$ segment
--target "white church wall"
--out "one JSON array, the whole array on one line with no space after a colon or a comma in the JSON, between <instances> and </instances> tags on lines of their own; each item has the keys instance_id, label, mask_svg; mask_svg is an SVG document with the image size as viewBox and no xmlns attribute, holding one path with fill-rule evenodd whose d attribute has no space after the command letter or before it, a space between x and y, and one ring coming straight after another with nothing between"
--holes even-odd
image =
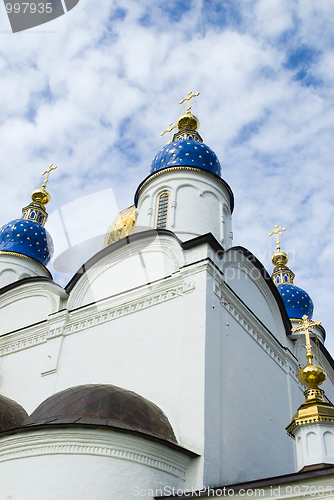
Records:
<instances>
[{"instance_id":1,"label":"white church wall","mask_svg":"<svg viewBox=\"0 0 334 500\"><path fill-rule=\"evenodd\" d=\"M129 245L124 246L102 258L83 275L75 286L71 293L68 307L71 309L95 302L105 298L155 281L170 275L177 270L182 263L183 255L178 242L172 236L151 236L134 241Z\"/></svg>"},{"instance_id":2,"label":"white church wall","mask_svg":"<svg viewBox=\"0 0 334 500\"><path fill-rule=\"evenodd\" d=\"M293 343L287 337L282 320L280 311L276 301L267 284L258 269L241 253L233 250L225 254L223 268L225 281L232 289L243 301L246 305L265 325L276 337L283 344L293 350Z\"/></svg>"},{"instance_id":3,"label":"white church wall","mask_svg":"<svg viewBox=\"0 0 334 500\"><path fill-rule=\"evenodd\" d=\"M224 284L221 258L206 242L184 251L171 235L152 239L146 246L139 240L109 254L91 268L91 273L81 277L71 293L69 303L71 310L51 313L45 322L0 338L0 352L3 376L1 393L20 403L30 413L48 396L72 386L95 383L112 384L138 393L159 406L167 416L181 445L202 455L190 464L187 475L186 485L219 484L225 481L253 479L267 474L292 472L294 468L293 442L286 434L284 429L301 401L301 388L296 379L296 362L291 353L275 340L284 331L278 308L267 287L268 301L258 300L251 304L255 311L248 311L244 285L239 288L240 297ZM110 298L109 273L99 273L101 261L107 270L119 267L129 273L127 286L133 285L136 274L136 266L125 269L119 254L132 251L134 255L148 255L157 243L165 259L158 267L158 282L152 283L141 280L139 288L123 291ZM94 280L100 280L99 302L86 305L87 293ZM265 284L260 281L252 282L247 278L250 283L247 293L261 298ZM64 307L65 296L59 298L59 309ZM28 294L28 289L19 287L21 295ZM17 373L22 373L23 381L18 384ZM165 274L167 270L173 269L171 275ZM271 334L266 323L271 325Z\"/></svg>"},{"instance_id":4,"label":"white church wall","mask_svg":"<svg viewBox=\"0 0 334 500\"><path fill-rule=\"evenodd\" d=\"M266 328L260 324L257 320L223 284L209 283L207 302L208 306L206 347L205 454L204 484L216 485L259 478L265 475L289 473L295 470L293 442L286 434L285 427L291 418L291 412L296 406L302 393L297 380L297 364L292 355L278 343ZM291 381L290 367L292 367L293 377ZM296 390L291 392L290 383Z\"/></svg>"},{"instance_id":5,"label":"white church wall","mask_svg":"<svg viewBox=\"0 0 334 500\"><path fill-rule=\"evenodd\" d=\"M156 224L159 194L163 191L169 191L169 203L166 229L173 231L181 240L185 241L206 233L211 232L215 237L227 250L231 245L231 227L230 196L226 188L219 179L203 171L201 172L188 169L168 169L167 176L165 171L161 171L152 176L143 187L140 193L137 210L136 226L141 230L141 226L155 228Z\"/></svg>"},{"instance_id":6,"label":"white church wall","mask_svg":"<svg viewBox=\"0 0 334 500\"><path fill-rule=\"evenodd\" d=\"M188 267L184 279L179 272L172 278L103 301L74 311L67 315L63 311L53 315L48 337L41 335L27 350L6 356L5 369L8 377L24 365L26 381L24 389L10 382L10 378L5 378L2 392L23 405L29 413L51 394L76 385L95 383L111 384L135 391L155 403L166 413L181 445L200 453L203 449L204 350L205 328L205 288L199 285L204 280L197 271L191 280ZM46 353L52 353L59 361L54 371L45 372ZM191 474L193 484L200 485L202 480L201 463L198 463ZM48 345L57 340L53 354ZM18 336L17 332L12 338L0 339L8 343ZM61 316L63 325L57 323L57 316ZM28 356L31 362L23 364ZM60 330L55 338L55 330Z\"/></svg>"},{"instance_id":7,"label":"white church wall","mask_svg":"<svg viewBox=\"0 0 334 500\"><path fill-rule=\"evenodd\" d=\"M31 283L25 283L2 294L0 298L0 313L1 317L0 326L0 334L7 333L38 322L46 320L48 315L57 311L59 307L61 299L66 298L67 295L62 288L52 283L39 281Z\"/></svg>"},{"instance_id":8,"label":"white church wall","mask_svg":"<svg viewBox=\"0 0 334 500\"><path fill-rule=\"evenodd\" d=\"M18 255L14 255L0 254L0 288L18 280L28 277L41 276L50 277L50 275L46 269L36 261L32 259L25 258Z\"/></svg>"},{"instance_id":9,"label":"white church wall","mask_svg":"<svg viewBox=\"0 0 334 500\"><path fill-rule=\"evenodd\" d=\"M182 453L159 443L128 434L114 432L110 430L99 430L79 428L63 429L32 430L23 434L2 437L0 444L1 498L14 498L28 500L57 500L61 499L81 500L85 498L102 500L111 498L121 500L139 497L146 493L145 498L152 500L157 489L167 487L184 490L186 471L190 458Z\"/></svg>"}]
</instances>

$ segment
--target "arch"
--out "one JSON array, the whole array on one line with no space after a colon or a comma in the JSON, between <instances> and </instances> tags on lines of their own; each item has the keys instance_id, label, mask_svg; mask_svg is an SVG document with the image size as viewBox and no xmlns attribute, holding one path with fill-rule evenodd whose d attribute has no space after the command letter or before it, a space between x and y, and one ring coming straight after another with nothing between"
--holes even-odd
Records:
<instances>
[{"instance_id":1,"label":"arch","mask_svg":"<svg viewBox=\"0 0 334 500\"><path fill-rule=\"evenodd\" d=\"M296 442L297 453L299 456L303 456L302 441L301 437L299 436L298 435Z\"/></svg>"},{"instance_id":2,"label":"arch","mask_svg":"<svg viewBox=\"0 0 334 500\"><path fill-rule=\"evenodd\" d=\"M156 227L158 229L165 229L167 226L168 211L170 202L170 195L169 191L165 190L159 195L158 200L157 206Z\"/></svg>"},{"instance_id":3,"label":"arch","mask_svg":"<svg viewBox=\"0 0 334 500\"><path fill-rule=\"evenodd\" d=\"M333 456L334 454L334 436L332 432L328 431L325 431L323 435L323 440L325 452L326 457L327 456Z\"/></svg>"},{"instance_id":4,"label":"arch","mask_svg":"<svg viewBox=\"0 0 334 500\"><path fill-rule=\"evenodd\" d=\"M309 458L320 455L319 454L319 450L317 444L317 437L315 432L308 432L306 436L306 447L307 457Z\"/></svg>"}]
</instances>

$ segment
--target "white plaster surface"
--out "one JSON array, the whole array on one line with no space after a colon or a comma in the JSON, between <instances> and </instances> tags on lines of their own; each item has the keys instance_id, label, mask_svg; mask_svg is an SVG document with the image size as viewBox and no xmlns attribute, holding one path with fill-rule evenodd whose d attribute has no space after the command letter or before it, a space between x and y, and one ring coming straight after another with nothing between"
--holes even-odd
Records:
<instances>
[{"instance_id":1,"label":"white plaster surface","mask_svg":"<svg viewBox=\"0 0 334 500\"><path fill-rule=\"evenodd\" d=\"M92 499L97 500L114 499L125 500L138 497L137 492L146 491L145 499L154 499L148 490L162 488L166 485L177 488L184 488L186 471L189 457L179 452L166 447L158 443L127 434L122 434L111 431L78 428L69 430L43 430L5 437L0 443L1 494L5 498L11 498L29 500L73 500Z\"/></svg>"},{"instance_id":2,"label":"white plaster surface","mask_svg":"<svg viewBox=\"0 0 334 500\"><path fill-rule=\"evenodd\" d=\"M165 191L169 191L169 203L166 229L171 230L183 241L211 232L222 244L225 249L230 248L232 243L232 232L230 202L230 197L226 188L219 179L203 171L181 169L168 169L152 176L141 190L138 203L136 224L137 232L142 227L156 228L158 201L160 194Z\"/></svg>"},{"instance_id":3,"label":"white plaster surface","mask_svg":"<svg viewBox=\"0 0 334 500\"><path fill-rule=\"evenodd\" d=\"M297 458L297 466L299 471L306 466L323 463L330 464L334 464L334 426L325 422L319 422L306 425L302 425L296 428L294 432L296 442Z\"/></svg>"},{"instance_id":4,"label":"white plaster surface","mask_svg":"<svg viewBox=\"0 0 334 500\"><path fill-rule=\"evenodd\" d=\"M57 286L41 285L37 290L22 284L0 296L1 318L15 318L14 302L24 321L16 332L9 323L0 338L0 392L17 401L30 413L47 397L66 388L82 384L111 384L134 391L158 405L165 413L173 428L179 444L200 454L200 458L191 460L185 473L185 485L199 488L204 484L211 486L294 472L295 468L293 441L285 434L285 427L303 400L302 388L297 379L297 361L290 350L291 340L286 337L279 309L268 287L262 278L253 280L245 277L253 265L244 261L241 273L228 277L226 271L232 261L217 255L207 243L183 251L172 234L128 243L122 250L112 251L95 264L79 279L69 296ZM123 461L124 469L115 469L122 480L110 479L113 467L105 465L107 458L93 455L71 457L50 453L50 457L29 456L16 461L21 466L15 469L13 460L0 462L0 477L11 478L20 471L28 485L35 469L53 485L55 481L53 470L64 477L64 489L72 481L78 487L80 476L88 494L79 489L82 500L97 498L88 483L96 468L96 481L101 484L100 499L108 488L115 486L115 498L129 498L127 489L137 477L143 476L143 485L167 481L166 475L157 477L152 468L133 472L133 465ZM15 488L23 488L21 479L14 484ZM42 499L46 487L41 485L39 494ZM143 269L155 279L148 279ZM71 467L75 474L68 474Z\"/></svg>"},{"instance_id":5,"label":"white plaster surface","mask_svg":"<svg viewBox=\"0 0 334 500\"><path fill-rule=\"evenodd\" d=\"M49 277L49 273L36 261L22 257L14 255L0 254L0 288L10 284L18 280L28 277L42 276Z\"/></svg>"}]
</instances>

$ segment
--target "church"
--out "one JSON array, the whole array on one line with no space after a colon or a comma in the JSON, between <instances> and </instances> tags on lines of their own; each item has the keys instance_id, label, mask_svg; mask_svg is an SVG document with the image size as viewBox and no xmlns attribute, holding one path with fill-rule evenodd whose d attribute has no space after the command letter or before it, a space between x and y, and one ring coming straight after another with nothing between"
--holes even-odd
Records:
<instances>
[{"instance_id":1,"label":"church","mask_svg":"<svg viewBox=\"0 0 334 500\"><path fill-rule=\"evenodd\" d=\"M191 112L191 99L197 95L189 92L184 101L188 108L168 130L168 142L153 158L151 169L134 194L134 203L120 213L106 233L104 246L83 265L64 288L54 282L47 266L53 254L53 238L44 227L50 195L46 189L52 166L46 171L43 186L32 193L32 201L22 209L22 215L0 228L0 500L93 500L144 498L179 498L221 496L226 487L236 495L262 488L266 498L297 498L299 485L317 488L328 497L334 475L334 361L325 346L326 333L319 321L312 321L313 305L310 295L295 284L295 276L288 266L288 255L281 250L279 237L284 228L275 227L276 251L271 259L274 267L271 277L260 261L247 248L233 246L232 217L234 206L233 189L222 179L220 161L199 135L199 120Z\"/></svg>"}]
</instances>

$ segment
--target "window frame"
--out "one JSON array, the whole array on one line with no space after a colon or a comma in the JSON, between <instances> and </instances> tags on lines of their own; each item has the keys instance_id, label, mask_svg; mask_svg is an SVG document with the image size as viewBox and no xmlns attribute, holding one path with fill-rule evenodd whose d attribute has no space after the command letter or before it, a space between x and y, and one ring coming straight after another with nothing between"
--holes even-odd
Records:
<instances>
[{"instance_id":1,"label":"window frame","mask_svg":"<svg viewBox=\"0 0 334 500\"><path fill-rule=\"evenodd\" d=\"M168 214L169 209L170 195L169 191L165 190L158 196L157 208L156 225L156 229L165 229L167 228ZM162 197L166 198L167 196L167 202L165 219L163 219L164 223L164 227L158 226L160 212L162 211L165 206L165 203L166 202L162 201Z\"/></svg>"}]
</instances>

